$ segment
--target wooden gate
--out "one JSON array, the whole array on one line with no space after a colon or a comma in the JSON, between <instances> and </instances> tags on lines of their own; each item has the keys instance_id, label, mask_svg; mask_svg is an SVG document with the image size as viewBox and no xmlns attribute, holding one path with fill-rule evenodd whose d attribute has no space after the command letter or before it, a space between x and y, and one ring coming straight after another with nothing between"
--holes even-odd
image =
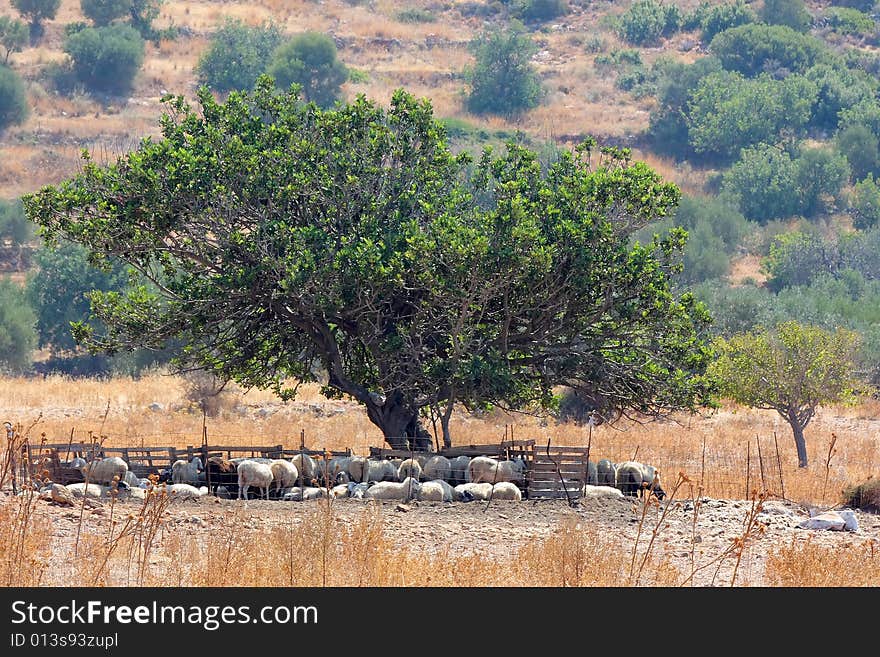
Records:
<instances>
[{"instance_id":1,"label":"wooden gate","mask_svg":"<svg viewBox=\"0 0 880 657\"><path fill-rule=\"evenodd\" d=\"M532 449L532 457L527 477L527 491L529 499L579 499L582 495L588 472L588 450L584 447L534 445Z\"/></svg>"}]
</instances>

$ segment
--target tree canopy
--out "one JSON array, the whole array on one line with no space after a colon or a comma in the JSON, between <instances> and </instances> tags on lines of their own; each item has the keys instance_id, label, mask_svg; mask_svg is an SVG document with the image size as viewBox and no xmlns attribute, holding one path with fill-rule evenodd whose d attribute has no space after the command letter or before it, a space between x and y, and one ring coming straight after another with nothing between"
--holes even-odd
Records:
<instances>
[{"instance_id":1,"label":"tree canopy","mask_svg":"<svg viewBox=\"0 0 880 657\"><path fill-rule=\"evenodd\" d=\"M92 294L93 311L108 329L102 333L78 324L77 337L97 350L159 346L174 338L184 345L177 362L196 364L243 385L271 388L286 399L295 395L297 382L322 380L327 396L348 395L359 401L392 446L430 447L430 438L418 422L420 409L443 408L446 419L456 402L470 409L490 405L524 410L553 408L555 386L566 385L604 400L603 411L661 414L711 403L712 383L703 375L713 352L700 338L710 318L690 294L675 295L669 277L678 270L686 233L679 229L646 245L630 245L629 234L673 210L680 193L645 164L630 161L626 151L599 149L589 140L574 153L565 151L545 174L535 154L511 141L500 156L487 149L476 163L468 154L452 155L429 103L397 90L387 110L362 97L328 111L279 90L264 76L252 93L233 92L223 104L202 88L197 111L179 97L169 99L160 139L148 139L113 165L99 166L87 160L80 175L25 197L25 209L49 240L63 238L88 246L94 260L119 257L154 282L153 287Z\"/></svg>"}]
</instances>

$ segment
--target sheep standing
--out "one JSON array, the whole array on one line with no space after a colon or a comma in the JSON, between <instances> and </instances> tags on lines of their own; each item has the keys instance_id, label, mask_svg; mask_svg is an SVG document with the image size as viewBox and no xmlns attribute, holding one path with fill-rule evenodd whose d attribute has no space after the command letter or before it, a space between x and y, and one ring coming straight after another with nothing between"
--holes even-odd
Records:
<instances>
[{"instance_id":1,"label":"sheep standing","mask_svg":"<svg viewBox=\"0 0 880 657\"><path fill-rule=\"evenodd\" d=\"M270 469L272 473L276 495L280 496L280 489L294 486L299 476L299 472L296 466L292 462L282 459L275 459L270 465Z\"/></svg>"},{"instance_id":2,"label":"sheep standing","mask_svg":"<svg viewBox=\"0 0 880 657\"><path fill-rule=\"evenodd\" d=\"M349 461L348 466L348 473L352 482L361 483L366 481L365 475L367 474L368 464L368 458L361 456L352 456Z\"/></svg>"},{"instance_id":3,"label":"sheep standing","mask_svg":"<svg viewBox=\"0 0 880 657\"><path fill-rule=\"evenodd\" d=\"M396 473L397 481L401 482L410 477L417 480L421 480L422 471L422 467L418 460L414 458L403 460Z\"/></svg>"},{"instance_id":4,"label":"sheep standing","mask_svg":"<svg viewBox=\"0 0 880 657\"><path fill-rule=\"evenodd\" d=\"M660 473L652 466L633 461L628 461L618 464L617 471L616 486L625 495L643 497L646 490L651 490L660 501L665 497L665 493L660 485Z\"/></svg>"},{"instance_id":5,"label":"sheep standing","mask_svg":"<svg viewBox=\"0 0 880 657\"><path fill-rule=\"evenodd\" d=\"M197 486L203 483L203 465L200 457L195 457L190 463L180 458L174 462L171 467L171 479L173 483L178 484L183 483Z\"/></svg>"},{"instance_id":6,"label":"sheep standing","mask_svg":"<svg viewBox=\"0 0 880 657\"><path fill-rule=\"evenodd\" d=\"M469 464L472 458L463 455L450 459L450 474L449 483L455 486L470 482Z\"/></svg>"},{"instance_id":7,"label":"sheep standing","mask_svg":"<svg viewBox=\"0 0 880 657\"><path fill-rule=\"evenodd\" d=\"M296 466L302 482L309 484L318 476L318 465L314 458L304 453L293 455L291 462Z\"/></svg>"},{"instance_id":8,"label":"sheep standing","mask_svg":"<svg viewBox=\"0 0 880 657\"><path fill-rule=\"evenodd\" d=\"M436 455L429 458L424 465L422 472L422 477L424 481L439 480L449 482L451 478L451 463L449 459L441 455Z\"/></svg>"},{"instance_id":9,"label":"sheep standing","mask_svg":"<svg viewBox=\"0 0 880 657\"><path fill-rule=\"evenodd\" d=\"M236 463L218 456L207 458L206 467L207 478L210 482L210 486L211 492L219 496L218 489L223 486L228 494L232 496L237 495L238 485L238 476L236 467Z\"/></svg>"},{"instance_id":10,"label":"sheep standing","mask_svg":"<svg viewBox=\"0 0 880 657\"><path fill-rule=\"evenodd\" d=\"M598 485L598 471L597 464L592 461L588 461L587 468L587 478L586 483L589 485Z\"/></svg>"},{"instance_id":11,"label":"sheep standing","mask_svg":"<svg viewBox=\"0 0 880 657\"><path fill-rule=\"evenodd\" d=\"M598 485L605 486L616 486L616 480L617 466L611 461L607 459L601 459L597 465Z\"/></svg>"},{"instance_id":12,"label":"sheep standing","mask_svg":"<svg viewBox=\"0 0 880 657\"><path fill-rule=\"evenodd\" d=\"M510 461L500 461L490 457L480 456L471 460L468 469L472 483L496 483L504 481L519 484L523 484L524 462L521 458Z\"/></svg>"},{"instance_id":13,"label":"sheep standing","mask_svg":"<svg viewBox=\"0 0 880 657\"><path fill-rule=\"evenodd\" d=\"M252 486L259 488L265 500L269 498L269 488L273 480L273 474L270 466L264 463L248 460L240 463L237 468L238 478L238 499L247 499L247 495L248 489Z\"/></svg>"},{"instance_id":14,"label":"sheep standing","mask_svg":"<svg viewBox=\"0 0 880 657\"><path fill-rule=\"evenodd\" d=\"M397 482L398 471L390 461L385 459L379 460L368 460L365 482Z\"/></svg>"},{"instance_id":15,"label":"sheep standing","mask_svg":"<svg viewBox=\"0 0 880 657\"><path fill-rule=\"evenodd\" d=\"M110 458L98 459L84 465L79 468L82 473L85 480L91 483L108 485L113 482L114 477L118 477L117 481L123 481L128 470L128 465L121 457L111 457Z\"/></svg>"}]
</instances>

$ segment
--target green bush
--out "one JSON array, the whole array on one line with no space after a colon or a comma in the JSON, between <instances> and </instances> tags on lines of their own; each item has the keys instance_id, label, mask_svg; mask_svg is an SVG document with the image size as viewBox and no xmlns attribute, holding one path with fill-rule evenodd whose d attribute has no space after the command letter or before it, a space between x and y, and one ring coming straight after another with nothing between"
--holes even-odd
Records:
<instances>
[{"instance_id":1,"label":"green bush","mask_svg":"<svg viewBox=\"0 0 880 657\"><path fill-rule=\"evenodd\" d=\"M699 27L702 31L701 36L703 43L708 44L719 33L731 28L756 22L757 16L754 11L746 5L743 0L738 0L734 3L711 6L704 10L700 17Z\"/></svg>"},{"instance_id":2,"label":"green bush","mask_svg":"<svg viewBox=\"0 0 880 657\"><path fill-rule=\"evenodd\" d=\"M513 7L513 12L516 17L526 21L547 21L558 17L564 15L568 12L568 0L515 0Z\"/></svg>"},{"instance_id":3,"label":"green bush","mask_svg":"<svg viewBox=\"0 0 880 657\"><path fill-rule=\"evenodd\" d=\"M838 133L835 138L836 149L847 159L850 166L853 180L861 180L880 171L880 140L864 125L852 125Z\"/></svg>"},{"instance_id":4,"label":"green bush","mask_svg":"<svg viewBox=\"0 0 880 657\"><path fill-rule=\"evenodd\" d=\"M770 246L770 253L761 264L768 275L767 285L774 293L786 287L808 285L818 276L823 273L835 273L839 267L839 252L836 244L826 242L823 237L812 232L795 231L779 235Z\"/></svg>"},{"instance_id":5,"label":"green bush","mask_svg":"<svg viewBox=\"0 0 880 657\"><path fill-rule=\"evenodd\" d=\"M4 65L0 65L0 133L8 127L23 123L28 116L29 112L24 84L20 76L10 68Z\"/></svg>"},{"instance_id":6,"label":"green bush","mask_svg":"<svg viewBox=\"0 0 880 657\"><path fill-rule=\"evenodd\" d=\"M757 326L772 323L768 321L773 313L772 306L774 302L773 295L766 289L748 285L732 287L723 282L715 280L702 283L692 288L695 297L706 305L713 319L710 329L713 334L728 337L751 330Z\"/></svg>"},{"instance_id":7,"label":"green bush","mask_svg":"<svg viewBox=\"0 0 880 657\"><path fill-rule=\"evenodd\" d=\"M853 219L853 224L855 228L863 230L874 228L880 225L880 189L874 179L873 175L869 174L865 179L855 184L850 201L850 207L849 211Z\"/></svg>"},{"instance_id":8,"label":"green bush","mask_svg":"<svg viewBox=\"0 0 880 657\"><path fill-rule=\"evenodd\" d=\"M197 76L199 84L205 85L218 92L225 92L251 89L259 76L265 72L276 49L282 42L282 36L278 28L271 24L258 27L251 27L238 20L228 19L212 36L208 47L202 55L197 65Z\"/></svg>"},{"instance_id":9,"label":"green bush","mask_svg":"<svg viewBox=\"0 0 880 657\"><path fill-rule=\"evenodd\" d=\"M841 112L864 101L873 101L878 85L875 77L861 70L855 70L837 65L819 64L807 70L805 76L817 85L817 96L810 122L812 126L827 130L834 130L839 124Z\"/></svg>"},{"instance_id":10,"label":"green bush","mask_svg":"<svg viewBox=\"0 0 880 657\"><path fill-rule=\"evenodd\" d=\"M332 38L325 34L309 32L295 36L277 49L273 55L267 71L275 80L276 85L284 89L295 83L300 85L304 99L325 108L332 106L336 100L341 99L341 85L349 79L349 72L343 63L338 60L336 47Z\"/></svg>"},{"instance_id":11,"label":"green bush","mask_svg":"<svg viewBox=\"0 0 880 657\"><path fill-rule=\"evenodd\" d=\"M839 113L838 130L842 131L854 125L860 125L869 128L874 135L880 136L880 103L874 99L868 99L857 102L854 106L842 109Z\"/></svg>"},{"instance_id":12,"label":"green bush","mask_svg":"<svg viewBox=\"0 0 880 657\"><path fill-rule=\"evenodd\" d=\"M684 195L673 217L674 224L691 231L701 224L705 224L711 228L712 232L722 240L725 249L729 252L733 252L746 234L754 228L736 207L723 198L715 197L703 198Z\"/></svg>"},{"instance_id":13,"label":"green bush","mask_svg":"<svg viewBox=\"0 0 880 657\"><path fill-rule=\"evenodd\" d=\"M0 16L0 47L5 51L3 64L8 64L10 55L15 52L21 52L28 43L28 27L22 21L14 19L8 16Z\"/></svg>"},{"instance_id":14,"label":"green bush","mask_svg":"<svg viewBox=\"0 0 880 657\"><path fill-rule=\"evenodd\" d=\"M656 45L660 42L661 37L672 35L678 30L681 22L681 14L676 5L667 5L655 0L636 0L620 17L617 32L621 39L633 45L645 46Z\"/></svg>"},{"instance_id":15,"label":"green bush","mask_svg":"<svg viewBox=\"0 0 880 657\"><path fill-rule=\"evenodd\" d=\"M83 14L97 26L104 26L108 25L115 20L130 15L132 8L132 0L80 0L80 4Z\"/></svg>"},{"instance_id":16,"label":"green bush","mask_svg":"<svg viewBox=\"0 0 880 657\"><path fill-rule=\"evenodd\" d=\"M0 278L0 370L22 372L30 366L32 353L36 345L35 316L33 309L27 302L24 292L18 285L4 278Z\"/></svg>"},{"instance_id":17,"label":"green bush","mask_svg":"<svg viewBox=\"0 0 880 657\"><path fill-rule=\"evenodd\" d=\"M841 190L850 177L850 168L845 157L827 148L811 148L802 150L796 161L797 168L796 181L801 215L810 218L832 211L840 199Z\"/></svg>"},{"instance_id":18,"label":"green bush","mask_svg":"<svg viewBox=\"0 0 880 657\"><path fill-rule=\"evenodd\" d=\"M144 41L136 30L128 25L110 25L104 27L83 29L67 37L64 44L64 51L70 56L73 74L88 90L121 95L128 93L132 88L134 79L142 65L144 54Z\"/></svg>"},{"instance_id":19,"label":"green bush","mask_svg":"<svg viewBox=\"0 0 880 657\"><path fill-rule=\"evenodd\" d=\"M830 7L824 13L825 20L830 28L835 32L845 35L860 35L865 36L872 35L876 32L877 26L876 21L870 16L856 9L841 7Z\"/></svg>"},{"instance_id":20,"label":"green bush","mask_svg":"<svg viewBox=\"0 0 880 657\"><path fill-rule=\"evenodd\" d=\"M876 479L871 479L861 484L849 486L843 490L843 504L849 507L859 509L865 512L874 513L880 513L880 478Z\"/></svg>"},{"instance_id":21,"label":"green bush","mask_svg":"<svg viewBox=\"0 0 880 657\"><path fill-rule=\"evenodd\" d=\"M22 244L26 243L33 237L34 231L34 224L26 218L23 209L20 199L13 201L8 201L0 199L0 242L7 240L11 240L13 244Z\"/></svg>"},{"instance_id":22,"label":"green bush","mask_svg":"<svg viewBox=\"0 0 880 657\"><path fill-rule=\"evenodd\" d=\"M779 25L749 24L725 30L714 37L709 46L710 51L720 60L725 69L738 72L747 76L756 76L763 72L771 73L781 77L788 73L802 73L816 64L830 59L830 51L822 41L809 35L800 33L787 26Z\"/></svg>"},{"instance_id":23,"label":"green bush","mask_svg":"<svg viewBox=\"0 0 880 657\"><path fill-rule=\"evenodd\" d=\"M797 190L797 181L798 169L797 165L786 152L775 146L763 144L754 147L742 149L740 159L723 175L722 192L732 199L736 199L739 209L747 218L763 223L770 219L792 216L798 212L800 205Z\"/></svg>"},{"instance_id":24,"label":"green bush","mask_svg":"<svg viewBox=\"0 0 880 657\"><path fill-rule=\"evenodd\" d=\"M700 81L685 109L689 143L694 151L726 160L735 156L743 148L762 142L772 143L783 130L798 132L808 124L817 94L816 85L802 76L793 75L779 81L765 75L751 79L732 72L722 71L707 76Z\"/></svg>"},{"instance_id":25,"label":"green bush","mask_svg":"<svg viewBox=\"0 0 880 657\"><path fill-rule=\"evenodd\" d=\"M531 58L537 51L537 47L519 22L512 21L508 27L482 34L471 42L470 48L476 59L475 65L464 73L471 88L466 103L468 110L477 114L489 113L506 116L515 116L538 105L542 96L541 84L537 72L531 63Z\"/></svg>"},{"instance_id":26,"label":"green bush","mask_svg":"<svg viewBox=\"0 0 880 657\"><path fill-rule=\"evenodd\" d=\"M803 0L764 0L760 16L765 23L773 25L784 25L802 33L808 31L812 23L812 17L805 5Z\"/></svg>"},{"instance_id":27,"label":"green bush","mask_svg":"<svg viewBox=\"0 0 880 657\"><path fill-rule=\"evenodd\" d=\"M47 20L51 20L55 18L60 7L61 0L10 0L11 5L17 10L20 15L29 21L29 29L30 41L32 45L36 45L42 37L44 33L43 21Z\"/></svg>"},{"instance_id":28,"label":"green bush","mask_svg":"<svg viewBox=\"0 0 880 657\"><path fill-rule=\"evenodd\" d=\"M397 12L394 17L399 21L405 23L432 23L436 21L436 16L429 11L418 8L409 8Z\"/></svg>"}]
</instances>

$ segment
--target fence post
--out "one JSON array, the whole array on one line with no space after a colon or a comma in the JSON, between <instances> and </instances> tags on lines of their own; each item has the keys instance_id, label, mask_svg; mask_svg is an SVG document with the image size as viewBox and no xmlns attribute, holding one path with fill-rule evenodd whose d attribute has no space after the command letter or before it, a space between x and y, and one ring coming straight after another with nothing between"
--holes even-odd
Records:
<instances>
[{"instance_id":1,"label":"fence post","mask_svg":"<svg viewBox=\"0 0 880 657\"><path fill-rule=\"evenodd\" d=\"M747 452L746 471L747 469L746 478L746 487L745 498L746 500L750 499L750 441L747 441Z\"/></svg>"},{"instance_id":2,"label":"fence post","mask_svg":"<svg viewBox=\"0 0 880 657\"><path fill-rule=\"evenodd\" d=\"M784 486L784 480L782 468L781 464L781 460L778 447L777 435L774 430L773 434L778 468L780 481L782 499L786 499L785 495Z\"/></svg>"},{"instance_id":3,"label":"fence post","mask_svg":"<svg viewBox=\"0 0 880 657\"><path fill-rule=\"evenodd\" d=\"M756 433L756 440L758 452L760 472L761 476L762 488L762 492L766 492L767 488L766 489L765 475L763 463L759 436Z\"/></svg>"}]
</instances>

